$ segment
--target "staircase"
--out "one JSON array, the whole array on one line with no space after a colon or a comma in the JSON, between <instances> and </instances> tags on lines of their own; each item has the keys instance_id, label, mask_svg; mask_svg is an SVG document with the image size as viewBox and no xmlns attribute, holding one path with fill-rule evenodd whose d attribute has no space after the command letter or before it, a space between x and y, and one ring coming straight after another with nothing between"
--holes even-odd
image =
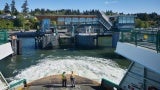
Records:
<instances>
[{"instance_id":1,"label":"staircase","mask_svg":"<svg viewBox=\"0 0 160 90\"><path fill-rule=\"evenodd\" d=\"M108 16L106 16L104 12L100 12L100 10L97 14L98 20L107 30L110 30L112 26L112 23L110 21Z\"/></svg>"}]
</instances>

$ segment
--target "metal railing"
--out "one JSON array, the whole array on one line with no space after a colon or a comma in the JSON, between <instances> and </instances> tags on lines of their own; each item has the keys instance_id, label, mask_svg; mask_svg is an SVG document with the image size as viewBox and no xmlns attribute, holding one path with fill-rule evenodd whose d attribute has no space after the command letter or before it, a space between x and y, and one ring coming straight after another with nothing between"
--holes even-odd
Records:
<instances>
[{"instance_id":1,"label":"metal railing","mask_svg":"<svg viewBox=\"0 0 160 90\"><path fill-rule=\"evenodd\" d=\"M108 90L113 90L115 87L117 90L121 90L121 88L119 87L120 86L106 79L102 78L101 85L103 87L107 89L107 90L110 89Z\"/></svg>"},{"instance_id":2,"label":"metal railing","mask_svg":"<svg viewBox=\"0 0 160 90\"><path fill-rule=\"evenodd\" d=\"M109 17L106 16L104 12L100 12L100 10L97 14L97 18L98 17L100 23L108 30L110 30L112 26L112 24L109 20Z\"/></svg>"},{"instance_id":3,"label":"metal railing","mask_svg":"<svg viewBox=\"0 0 160 90\"><path fill-rule=\"evenodd\" d=\"M3 90L4 90L8 89L9 85L8 83L1 72L0 73L0 78L1 84L2 84L4 85L0 85L1 87L0 88Z\"/></svg>"},{"instance_id":4,"label":"metal railing","mask_svg":"<svg viewBox=\"0 0 160 90\"><path fill-rule=\"evenodd\" d=\"M26 79L22 79L20 80L19 80L13 83L9 84L9 90L18 90L15 88L17 88L21 86L24 87L22 86L27 84Z\"/></svg>"},{"instance_id":5,"label":"metal railing","mask_svg":"<svg viewBox=\"0 0 160 90\"><path fill-rule=\"evenodd\" d=\"M131 43L137 46L140 46L154 50L156 50L158 54L160 51L160 30L156 30L152 29L148 30L139 30L135 29L137 30L133 30L125 32L120 32L120 41L123 42Z\"/></svg>"},{"instance_id":6,"label":"metal railing","mask_svg":"<svg viewBox=\"0 0 160 90\"><path fill-rule=\"evenodd\" d=\"M8 35L7 30L3 29L4 30L0 29L0 45L4 43L8 42Z\"/></svg>"}]
</instances>

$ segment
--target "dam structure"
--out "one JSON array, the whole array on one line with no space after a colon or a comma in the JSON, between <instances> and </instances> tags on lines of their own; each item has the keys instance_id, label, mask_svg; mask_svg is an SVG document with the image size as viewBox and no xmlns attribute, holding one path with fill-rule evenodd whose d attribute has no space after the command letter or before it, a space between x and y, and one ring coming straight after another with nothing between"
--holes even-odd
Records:
<instances>
[{"instance_id":1,"label":"dam structure","mask_svg":"<svg viewBox=\"0 0 160 90\"><path fill-rule=\"evenodd\" d=\"M134 16L132 15L128 15L110 16L106 16L104 12L99 11L96 15L55 15L51 16L43 15L37 15L37 18L42 21L40 27L39 32L40 32L42 36L44 36L47 38L45 35L45 33L47 34L51 33L55 35L55 37L48 37L49 39L46 39L45 41L50 41L48 42L43 42L42 39L37 40L36 42L40 41L40 43L36 45L39 46L44 47L48 45L49 45L49 43L52 44L50 45L62 47L60 46L68 46L82 48L95 48L99 46L99 38L103 37L107 37L111 38L110 42L108 43L111 43L110 47L116 47L117 41L118 41L119 33L118 33L120 29L124 31L124 30L133 29L134 27ZM53 40L54 42L55 40L55 44L53 45L53 42L50 40L48 40L51 38L57 38ZM53 21L57 24L54 25L51 25L51 21ZM116 19L113 21L109 20L112 18ZM46 45L42 44L43 43L47 43ZM43 45L45 46L40 46Z\"/></svg>"}]
</instances>

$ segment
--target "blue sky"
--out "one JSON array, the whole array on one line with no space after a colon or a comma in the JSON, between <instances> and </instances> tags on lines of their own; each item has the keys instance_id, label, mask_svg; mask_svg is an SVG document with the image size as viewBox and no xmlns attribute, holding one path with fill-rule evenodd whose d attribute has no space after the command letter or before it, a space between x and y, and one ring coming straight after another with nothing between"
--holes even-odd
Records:
<instances>
[{"instance_id":1,"label":"blue sky","mask_svg":"<svg viewBox=\"0 0 160 90\"><path fill-rule=\"evenodd\" d=\"M150 13L155 12L159 14L160 14L160 0L28 0L28 5L30 10L32 9L39 8L50 9L54 10L59 9L80 9L80 11L94 9L98 9L103 11L107 10L111 10L115 12L132 13L138 13L140 12L145 13L143 12ZM20 11L21 11L21 7L24 2L24 0L15 0L16 2L16 8ZM10 4L11 2L11 0L0 0L0 9L2 10L4 7L6 2Z\"/></svg>"}]
</instances>

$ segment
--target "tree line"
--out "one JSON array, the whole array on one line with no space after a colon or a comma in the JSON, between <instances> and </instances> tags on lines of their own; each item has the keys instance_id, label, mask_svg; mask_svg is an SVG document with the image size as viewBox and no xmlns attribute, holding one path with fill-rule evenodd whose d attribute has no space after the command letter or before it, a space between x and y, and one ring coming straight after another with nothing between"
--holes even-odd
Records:
<instances>
[{"instance_id":1,"label":"tree line","mask_svg":"<svg viewBox=\"0 0 160 90\"><path fill-rule=\"evenodd\" d=\"M136 18L136 27L141 28L155 27L160 27L160 15L158 15L158 14L154 12L150 14L144 13L139 13L135 14Z\"/></svg>"},{"instance_id":2,"label":"tree line","mask_svg":"<svg viewBox=\"0 0 160 90\"><path fill-rule=\"evenodd\" d=\"M5 5L3 11L0 12L0 14L4 14L9 13L13 15L18 15L20 13L17 9L15 5L16 1L15 3L15 0L12 0L10 6L7 2ZM25 0L21 7L22 8L22 12L23 14L27 14L29 11L28 4L27 0Z\"/></svg>"},{"instance_id":3,"label":"tree line","mask_svg":"<svg viewBox=\"0 0 160 90\"><path fill-rule=\"evenodd\" d=\"M78 8L77 10L67 9L56 10L44 9L43 8L41 9L37 8L33 10L29 11L28 3L27 0L24 0L24 2L21 7L22 9L22 11L20 12L16 9L15 2L16 4L15 0L12 0L11 3L11 4L6 3L3 10L0 10L0 14L11 14L11 16L16 16L16 18L11 20L5 19L0 18L0 28L8 28L12 29L19 28L17 29L21 28L25 29L36 28L39 22L35 16L38 15L96 15L99 10L94 10L96 9L81 11ZM135 22L136 22L135 24L136 28L144 28L155 27L159 27L160 25L160 15L158 15L158 14L154 12L149 14L147 13L140 13L132 14L136 17ZM105 13L107 15L127 15L123 13L114 12L111 10L106 10Z\"/></svg>"},{"instance_id":4,"label":"tree line","mask_svg":"<svg viewBox=\"0 0 160 90\"><path fill-rule=\"evenodd\" d=\"M17 30L22 29L29 30L31 28L36 28L38 24L39 21L33 16L31 16L30 17L29 12L30 14L27 0L24 0L24 2L21 7L22 8L22 12L19 12L16 7L15 4L16 3L15 0L12 0L11 3L11 4L6 3L3 10L0 10L0 15L3 16L3 14L5 18L0 18L0 28L13 30ZM6 15L9 14L9 16ZM15 17L17 18L12 18L14 17ZM9 18L10 16L11 18Z\"/></svg>"}]
</instances>

